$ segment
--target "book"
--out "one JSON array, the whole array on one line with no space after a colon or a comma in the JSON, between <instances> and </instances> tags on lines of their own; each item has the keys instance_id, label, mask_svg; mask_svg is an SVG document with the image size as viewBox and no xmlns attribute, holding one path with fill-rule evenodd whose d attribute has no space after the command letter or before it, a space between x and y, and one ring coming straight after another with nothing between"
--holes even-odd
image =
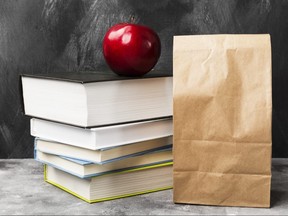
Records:
<instances>
[{"instance_id":1,"label":"book","mask_svg":"<svg viewBox=\"0 0 288 216\"><path fill-rule=\"evenodd\" d=\"M172 116L172 76L156 74L152 72L142 77L128 77L118 76L112 73L93 73L83 72L81 73L69 73L47 74L23 74L20 76L24 113L29 116L82 127L92 127L149 120Z\"/></svg>"},{"instance_id":2,"label":"book","mask_svg":"<svg viewBox=\"0 0 288 216\"><path fill-rule=\"evenodd\" d=\"M172 189L172 163L163 163L165 164L160 164L127 170L118 172L94 177L87 179L78 178L78 177L62 171L56 168L46 165L44 167L44 177L45 181L77 197L89 203L99 202L109 200L131 196L152 192L168 189Z\"/></svg>"},{"instance_id":3,"label":"book","mask_svg":"<svg viewBox=\"0 0 288 216\"><path fill-rule=\"evenodd\" d=\"M102 164L117 160L119 160L129 156L130 157L150 152L157 150L171 148L172 146L172 136L156 139L139 142L131 144L118 146L117 147L107 148L96 150L92 150L78 147L52 141L44 140L37 138L35 140L35 149L40 151L46 153L78 159L89 161L95 163Z\"/></svg>"},{"instance_id":4,"label":"book","mask_svg":"<svg viewBox=\"0 0 288 216\"><path fill-rule=\"evenodd\" d=\"M81 178L88 178L105 174L115 172L123 171L129 169L155 165L163 163L171 163L173 158L172 153L172 147L164 149L148 153L149 154L144 154L133 157L127 157L121 160L114 161L109 163L101 164L96 164L90 161L82 160L66 157L54 155L47 153L42 152L36 149L34 155L35 160L40 162L51 166Z\"/></svg>"},{"instance_id":5,"label":"book","mask_svg":"<svg viewBox=\"0 0 288 216\"><path fill-rule=\"evenodd\" d=\"M31 135L37 137L58 142L81 147L84 148L95 150L109 147L113 147L128 144L165 137L173 135L173 124L171 118L167 118L149 121L108 126L92 128L82 128L64 124L39 119L31 118Z\"/></svg>"}]
</instances>

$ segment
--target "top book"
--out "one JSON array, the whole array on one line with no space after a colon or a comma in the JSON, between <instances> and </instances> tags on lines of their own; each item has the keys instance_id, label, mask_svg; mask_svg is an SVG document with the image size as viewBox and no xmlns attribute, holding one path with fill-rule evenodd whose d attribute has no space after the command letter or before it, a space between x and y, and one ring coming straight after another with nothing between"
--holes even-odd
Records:
<instances>
[{"instance_id":1,"label":"top book","mask_svg":"<svg viewBox=\"0 0 288 216\"><path fill-rule=\"evenodd\" d=\"M29 116L82 127L93 127L118 124L157 119L172 116L172 76L155 74L151 73L141 77L123 77L110 73L97 73L89 72L69 73L29 75L25 74L21 75L21 80L24 109L24 113Z\"/></svg>"}]
</instances>

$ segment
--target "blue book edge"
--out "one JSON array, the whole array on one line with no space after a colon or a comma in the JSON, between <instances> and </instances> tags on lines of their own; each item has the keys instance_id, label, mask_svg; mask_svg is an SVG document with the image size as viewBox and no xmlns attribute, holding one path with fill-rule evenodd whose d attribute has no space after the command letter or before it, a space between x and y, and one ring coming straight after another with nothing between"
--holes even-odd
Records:
<instances>
[{"instance_id":1,"label":"blue book edge","mask_svg":"<svg viewBox=\"0 0 288 216\"><path fill-rule=\"evenodd\" d=\"M90 174L88 175L80 175L76 173L72 172L54 164L50 163L40 160L37 156L37 143L35 138L34 143L34 159L39 162L53 167L83 179L95 177L104 175L111 174L124 171L131 170L144 167L152 166L160 164L165 164L170 165L167 163L169 163L173 164L173 160L166 160L137 166L133 166L120 169L112 170L104 172ZM85 166L93 164L102 166L100 165L102 164L96 164L92 162L88 161L71 158L63 156L55 155L56 156L60 157L65 160L67 160L71 162L76 163L80 165ZM172 148L171 147L167 148L162 148L155 151L153 151L149 152L152 153L166 151L172 150ZM113 162L121 159L116 159L115 161L113 158ZM143 155L146 153L142 153L144 154L140 154ZM140 155L136 155L139 156L141 156Z\"/></svg>"},{"instance_id":2,"label":"blue book edge","mask_svg":"<svg viewBox=\"0 0 288 216\"><path fill-rule=\"evenodd\" d=\"M141 168L152 166L159 165L163 164L163 166L169 165L173 165L173 160L167 160L155 162L153 163L145 164L137 166L133 166L120 169L112 170L104 172L95 173L87 175L79 175L78 173L72 172L60 166L58 166L54 164L40 160L41 159L37 158L37 151L38 150L34 151L34 159L44 165L48 165L57 169L61 170L65 172L83 179L88 179L94 177L102 176L104 175L122 172L136 169ZM63 159L65 160L64 157ZM97 165L96 163L95 165ZM85 166L84 164L83 166Z\"/></svg>"},{"instance_id":3,"label":"blue book edge","mask_svg":"<svg viewBox=\"0 0 288 216\"><path fill-rule=\"evenodd\" d=\"M104 164L113 162L131 157L141 156L147 154L159 152L164 151L172 150L172 144L167 145L151 149L149 149L144 151L138 152L131 154L115 158L100 162L93 161L89 161L82 158L78 158L66 156L65 155L55 154L48 151L43 152L46 153L56 155L61 157L65 159L82 165L95 164ZM37 149L37 140L40 138L35 138L34 141L34 146L35 152Z\"/></svg>"}]
</instances>

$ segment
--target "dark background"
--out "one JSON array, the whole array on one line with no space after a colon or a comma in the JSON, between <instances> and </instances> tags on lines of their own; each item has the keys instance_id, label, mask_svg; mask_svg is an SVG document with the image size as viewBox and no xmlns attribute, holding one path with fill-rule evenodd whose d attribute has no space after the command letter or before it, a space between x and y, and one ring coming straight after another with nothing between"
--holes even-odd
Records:
<instances>
[{"instance_id":1,"label":"dark background","mask_svg":"<svg viewBox=\"0 0 288 216\"><path fill-rule=\"evenodd\" d=\"M117 23L129 21L131 16L135 17L136 22L152 27L159 34L162 45L162 54L155 68L172 73L172 47L173 35L197 34L234 33L246 34L261 33L270 33L272 39L273 73L273 157L288 157L288 102L287 98L288 90L288 0L283 0L132 0L21 0L0 0L0 158L22 158L33 157L33 139L29 134L29 118L22 115L18 85L20 73L46 73L62 71L69 72L81 70L102 70L107 68L103 58L101 49L103 36L109 27Z\"/></svg>"}]
</instances>

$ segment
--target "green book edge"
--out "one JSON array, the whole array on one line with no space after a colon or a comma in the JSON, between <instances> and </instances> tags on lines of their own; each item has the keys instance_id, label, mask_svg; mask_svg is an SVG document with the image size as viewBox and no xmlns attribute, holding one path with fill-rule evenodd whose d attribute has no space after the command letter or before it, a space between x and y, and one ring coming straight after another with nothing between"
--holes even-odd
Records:
<instances>
[{"instance_id":1,"label":"green book edge","mask_svg":"<svg viewBox=\"0 0 288 216\"><path fill-rule=\"evenodd\" d=\"M44 181L65 191L73 195L78 198L83 200L91 204L91 203L95 203L100 202L122 198L133 196L150 193L165 190L172 189L173 187L174 186L169 186L161 188L153 189L145 191L138 192L116 196L98 199L92 200L87 199L72 191L63 186L56 183L52 181L47 179L47 166L48 165L44 164ZM166 163L153 165L151 166L136 168L128 170L121 171L116 173L110 173L104 175L112 175L137 171L154 168L166 166L173 165L173 162L168 162ZM96 178L98 177L93 177Z\"/></svg>"}]
</instances>

